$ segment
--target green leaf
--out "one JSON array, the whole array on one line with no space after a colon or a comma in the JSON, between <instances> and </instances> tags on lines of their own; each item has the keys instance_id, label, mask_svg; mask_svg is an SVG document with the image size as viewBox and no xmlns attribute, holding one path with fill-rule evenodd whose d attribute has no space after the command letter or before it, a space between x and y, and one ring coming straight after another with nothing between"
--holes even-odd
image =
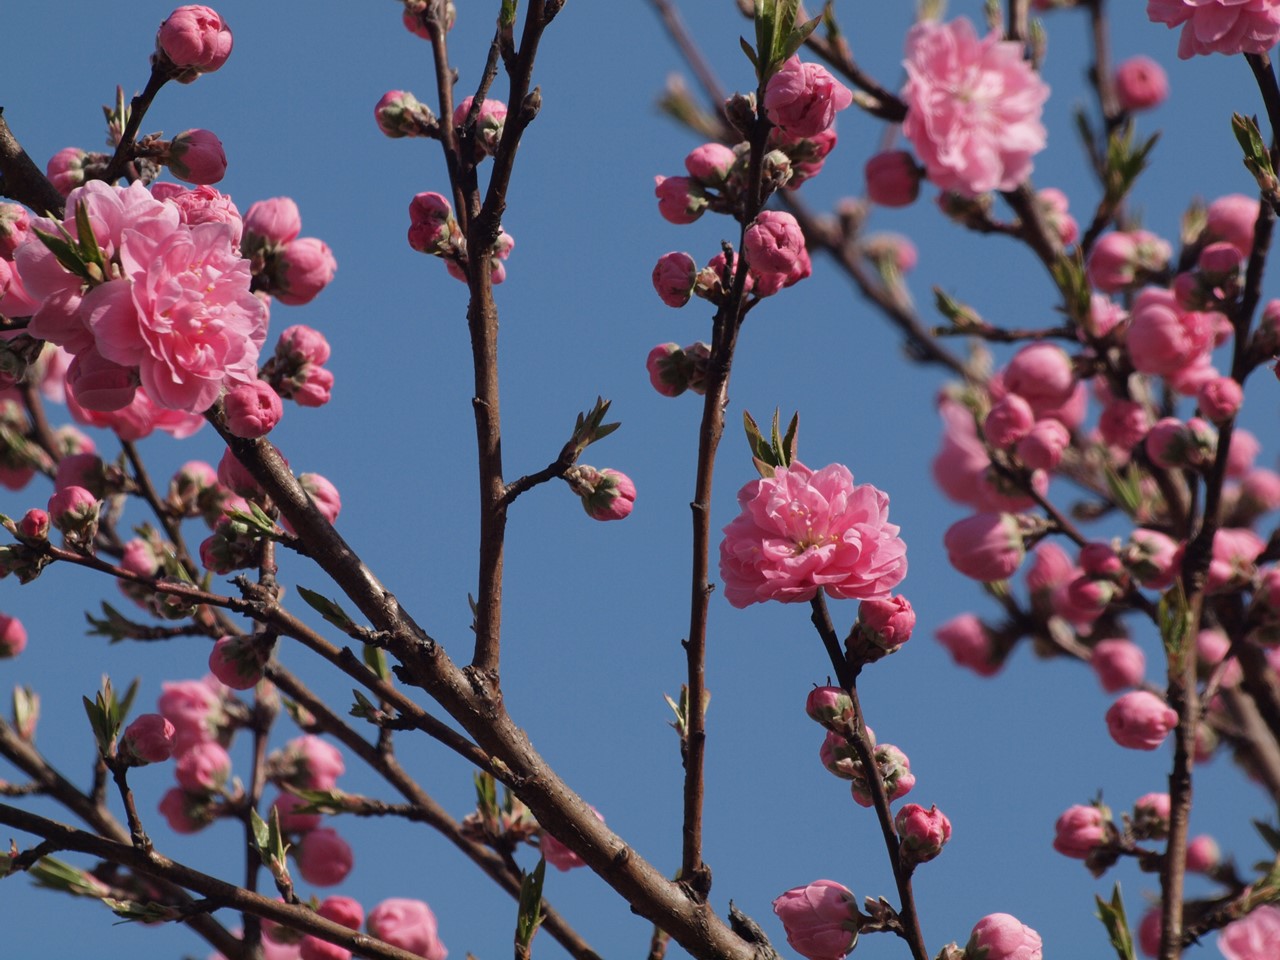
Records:
<instances>
[{"instance_id":1,"label":"green leaf","mask_svg":"<svg viewBox=\"0 0 1280 960\"><path fill-rule=\"evenodd\" d=\"M1190 610L1182 583L1179 579L1162 595L1158 609L1158 620L1162 639L1169 661L1169 672L1180 674L1187 645L1187 638L1191 631Z\"/></svg>"},{"instance_id":2,"label":"green leaf","mask_svg":"<svg viewBox=\"0 0 1280 960\"><path fill-rule=\"evenodd\" d=\"M100 279L105 279L105 260L96 240L92 225L90 221L86 203L81 202L76 205L75 215L80 253L83 260L86 264L93 264L97 266L101 274Z\"/></svg>"},{"instance_id":3,"label":"green leaf","mask_svg":"<svg viewBox=\"0 0 1280 960\"><path fill-rule=\"evenodd\" d=\"M790 31L779 53L779 62L784 63L801 48L815 30L823 21L823 15L819 15Z\"/></svg>"},{"instance_id":4,"label":"green leaf","mask_svg":"<svg viewBox=\"0 0 1280 960\"><path fill-rule=\"evenodd\" d=\"M740 37L740 42L741 48L757 71L759 70L759 65L757 56L754 50L748 41L744 37Z\"/></svg>"},{"instance_id":5,"label":"green leaf","mask_svg":"<svg viewBox=\"0 0 1280 960\"><path fill-rule=\"evenodd\" d=\"M351 716L367 720L376 724L384 715L383 711L358 689L353 689L352 693L356 702L349 712Z\"/></svg>"},{"instance_id":6,"label":"green leaf","mask_svg":"<svg viewBox=\"0 0 1280 960\"><path fill-rule=\"evenodd\" d=\"M799 417L797 411L793 416L788 427L782 443L782 452L787 456L787 464L792 462L797 458L798 442L798 427Z\"/></svg>"},{"instance_id":7,"label":"green leaf","mask_svg":"<svg viewBox=\"0 0 1280 960\"><path fill-rule=\"evenodd\" d=\"M336 602L304 587L298 585L296 588L301 598L327 621L345 632L355 627L355 623Z\"/></svg>"},{"instance_id":8,"label":"green leaf","mask_svg":"<svg viewBox=\"0 0 1280 960\"><path fill-rule=\"evenodd\" d=\"M363 647L362 660L379 679L386 681L390 679L390 672L385 651L379 647L366 643Z\"/></svg>"},{"instance_id":9,"label":"green leaf","mask_svg":"<svg viewBox=\"0 0 1280 960\"><path fill-rule=\"evenodd\" d=\"M93 283L95 279L74 244L70 241L33 227L33 231L51 252L62 266L85 282Z\"/></svg>"},{"instance_id":10,"label":"green leaf","mask_svg":"<svg viewBox=\"0 0 1280 960\"><path fill-rule=\"evenodd\" d=\"M269 847L270 829L268 825L257 812L256 809L250 808L250 815L251 827L255 845L260 853Z\"/></svg>"},{"instance_id":11,"label":"green leaf","mask_svg":"<svg viewBox=\"0 0 1280 960\"><path fill-rule=\"evenodd\" d=\"M1104 469L1106 482L1113 499L1118 503L1127 515L1134 516L1141 505L1142 499L1140 477L1137 471L1131 466L1127 468L1123 477L1110 465L1106 465Z\"/></svg>"},{"instance_id":12,"label":"green leaf","mask_svg":"<svg viewBox=\"0 0 1280 960\"><path fill-rule=\"evenodd\" d=\"M110 897L100 897L101 901L126 922L141 922L150 924L180 920L183 912L178 908L153 902L144 903L130 900L121 900Z\"/></svg>"},{"instance_id":13,"label":"green leaf","mask_svg":"<svg viewBox=\"0 0 1280 960\"><path fill-rule=\"evenodd\" d=\"M516 0L502 0L502 6L500 11L498 23L501 28L509 28L514 26L516 20L518 4Z\"/></svg>"},{"instance_id":14,"label":"green leaf","mask_svg":"<svg viewBox=\"0 0 1280 960\"><path fill-rule=\"evenodd\" d=\"M1263 821L1255 820L1251 822L1262 838L1271 848L1275 853L1280 853L1280 830Z\"/></svg>"},{"instance_id":15,"label":"green leaf","mask_svg":"<svg viewBox=\"0 0 1280 960\"><path fill-rule=\"evenodd\" d=\"M527 949L543 919L542 912L542 892L546 863L545 858L540 858L534 870L523 878L521 885L516 932L516 941L519 946Z\"/></svg>"},{"instance_id":16,"label":"green leaf","mask_svg":"<svg viewBox=\"0 0 1280 960\"><path fill-rule=\"evenodd\" d=\"M1097 917L1101 920L1108 933L1111 944L1120 960L1137 960L1132 934L1129 927L1119 885L1116 882L1110 903L1095 894L1095 899L1098 909Z\"/></svg>"}]
</instances>

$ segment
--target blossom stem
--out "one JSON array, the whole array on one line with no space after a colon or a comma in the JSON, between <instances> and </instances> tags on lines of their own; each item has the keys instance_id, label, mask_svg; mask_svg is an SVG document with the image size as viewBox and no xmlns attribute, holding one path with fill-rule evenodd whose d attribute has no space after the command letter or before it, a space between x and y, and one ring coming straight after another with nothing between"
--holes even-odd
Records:
<instances>
[{"instance_id":1,"label":"blossom stem","mask_svg":"<svg viewBox=\"0 0 1280 960\"><path fill-rule=\"evenodd\" d=\"M113 184L123 175L128 164L134 159L132 154L136 139L142 120L157 94L170 77L157 63L153 67L144 90L132 99L129 110L129 117L116 149L103 174L101 179L109 184Z\"/></svg>"}]
</instances>

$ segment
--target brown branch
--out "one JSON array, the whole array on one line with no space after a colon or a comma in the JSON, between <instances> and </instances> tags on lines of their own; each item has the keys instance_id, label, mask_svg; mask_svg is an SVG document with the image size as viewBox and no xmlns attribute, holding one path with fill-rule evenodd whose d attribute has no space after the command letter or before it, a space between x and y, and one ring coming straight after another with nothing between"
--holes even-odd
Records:
<instances>
[{"instance_id":1,"label":"brown branch","mask_svg":"<svg viewBox=\"0 0 1280 960\"><path fill-rule=\"evenodd\" d=\"M142 93L132 98L129 110L129 119L122 132L121 139L103 174L101 179L110 184L114 184L125 172L127 166L134 160L133 151L142 120L158 92L170 78L168 72L157 60L153 65L146 85Z\"/></svg>"},{"instance_id":2,"label":"brown branch","mask_svg":"<svg viewBox=\"0 0 1280 960\"><path fill-rule=\"evenodd\" d=\"M22 148L14 136L3 115L4 108L0 107L0 195L16 200L39 213L60 217L64 208L64 201L62 197Z\"/></svg>"}]
</instances>

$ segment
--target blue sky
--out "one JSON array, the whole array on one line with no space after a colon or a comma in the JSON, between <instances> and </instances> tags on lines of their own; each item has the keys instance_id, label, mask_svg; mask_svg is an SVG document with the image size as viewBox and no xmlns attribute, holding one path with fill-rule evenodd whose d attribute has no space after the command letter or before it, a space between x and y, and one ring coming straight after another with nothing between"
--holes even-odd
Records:
<instances>
[{"instance_id":1,"label":"blue sky","mask_svg":"<svg viewBox=\"0 0 1280 960\"><path fill-rule=\"evenodd\" d=\"M627 471L639 489L634 515L622 524L594 524L563 485L542 486L518 502L509 526L503 682L509 709L545 756L645 856L665 871L679 866L680 764L662 695L679 691L687 620L688 532L699 402L659 397L648 385L643 359L656 342L706 339L711 312L698 302L676 314L654 296L648 275L659 254L682 248L704 261L733 230L723 218L678 228L658 218L652 176L678 174L696 140L661 117L654 105L667 76L684 70L647 3L569 3L546 36L537 75L544 106L522 145L504 226L517 240L500 289L505 461L510 478L553 460L579 411L604 394L624 428L588 452L588 463ZM464 287L405 244L408 202L417 191L448 189L436 144L383 139L371 111L382 92L401 87L433 101L429 47L399 26L398 3L267 4L230 0L218 6L236 34L233 55L221 72L162 92L143 131L208 127L223 139L231 164L221 187L245 210L256 199L289 194L300 204L304 234L325 239L339 262L336 280L310 307L274 306L272 329L306 322L333 343L334 402L320 411L290 407L273 437L296 469L324 473L344 495L339 529L454 657L467 656L477 523ZM931 953L993 911L1011 912L1041 932L1053 956L1106 955L1092 894L1111 889L1049 849L1055 817L1101 792L1117 811L1164 785L1171 749L1140 755L1113 745L1101 720L1109 700L1086 669L1017 651L1001 675L985 681L958 670L930 636L937 625L965 609L995 617L995 607L945 563L941 533L964 512L937 494L927 472L940 432L933 404L941 374L906 363L897 337L829 263L817 260L814 276L752 312L739 347L712 514L717 530L735 516L734 492L755 474L737 426L742 412L801 411L801 458L814 468L837 461L888 493L911 560L903 590L920 616L915 640L867 673L860 688L872 727L908 754L919 781L909 800L937 805L953 819L953 842L915 881ZM895 900L875 820L817 762L822 733L803 713L804 696L830 669L803 605L733 609L718 595L711 602L707 854L720 913L731 898L784 946L768 904L784 889L822 877ZM11 3L1 14L0 98L9 124L38 163L66 145L101 148L101 105L144 84L154 30L169 7L68 1L52 7ZM0 664L0 686L35 684L45 701L38 743L67 774L84 783L93 754L79 701L106 671L120 684L142 676L142 704L153 704L162 679L201 676L208 653L204 640L117 647L84 635L83 611L121 598L104 579L54 567L33 585L0 584L0 609L24 619L32 638L25 654ZM1168 67L1174 99L1139 121L1142 132L1166 131L1135 200L1149 228L1173 238L1187 202L1252 189L1229 130L1230 113L1261 111L1246 64L1220 57L1175 61L1176 34L1146 22L1138 4L1115 5L1115 55L1148 54ZM492 958L509 951L515 905L444 841L421 827L349 820L336 826L357 848L356 868L341 891L371 906L388 895L431 902L452 955ZM942 219L928 189L912 209L873 212L870 228L907 233L921 251L909 288L924 308L934 283L1002 325L1053 324L1051 285L1029 253L1002 238L974 237ZM89 935L98 960L206 954L185 929L118 926L100 904L62 900L11 877L4 886L6 957L79 957ZM1084 16L1069 11L1048 18L1049 148L1036 159L1035 185L1066 190L1077 218L1098 199L1070 122L1074 108L1088 108ZM643 956L650 929L588 871L550 875L546 893L603 956ZM1246 821L1269 814L1268 798L1220 756L1198 777L1192 832L1210 832L1246 866L1265 853ZM172 775L152 767L136 777L159 850L228 878L241 875L238 827L222 823L195 837L174 837L151 811ZM860 64L895 89L910 4L855 5L836 4ZM849 110L839 120L840 145L804 196L820 209L861 190L861 167L882 141L883 125ZM754 83L737 38L750 31L729 0L689 0L682 11L728 90ZM406 767L458 818L473 801L469 771L442 749L401 739ZM463 0L450 42L464 92L477 82L498 4ZM160 478L193 457L217 462L219 443L208 430L182 443L159 437L143 447ZM1245 419L1275 461L1274 383L1249 384ZM350 687L286 644L280 659L342 706ZM326 591L318 569L290 557L281 582ZM1134 915L1155 884L1128 868L1117 871ZM46 501L47 481L0 499L10 516ZM389 799L391 793L351 763L343 788ZM903 957L896 939L866 936L858 957ZM837 629L847 629L857 605L833 603ZM951 13L980 16L979 3L954 3ZM536 955L564 956L545 934ZM1136 635L1156 663L1155 637Z\"/></svg>"}]
</instances>

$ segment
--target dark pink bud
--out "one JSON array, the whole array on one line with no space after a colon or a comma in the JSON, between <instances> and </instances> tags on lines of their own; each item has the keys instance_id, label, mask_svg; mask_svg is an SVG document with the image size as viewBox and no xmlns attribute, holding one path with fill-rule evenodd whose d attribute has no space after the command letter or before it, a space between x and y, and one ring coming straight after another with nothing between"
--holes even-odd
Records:
<instances>
[{"instance_id":1,"label":"dark pink bud","mask_svg":"<svg viewBox=\"0 0 1280 960\"><path fill-rule=\"evenodd\" d=\"M900 809L895 818L895 823L902 845L901 849L909 860L916 863L922 863L934 859L950 839L952 829L949 819L933 805L927 811L920 805L908 803Z\"/></svg>"},{"instance_id":2,"label":"dark pink bud","mask_svg":"<svg viewBox=\"0 0 1280 960\"><path fill-rule=\"evenodd\" d=\"M50 524L50 519L47 511L37 508L32 508L25 513L19 524L19 532L23 537L33 540L47 540Z\"/></svg>"},{"instance_id":3,"label":"dark pink bud","mask_svg":"<svg viewBox=\"0 0 1280 960\"><path fill-rule=\"evenodd\" d=\"M585 511L595 520L616 520L625 518L631 513L636 495L635 487L630 478L618 471L606 468L601 470L585 465L577 465L565 478L580 497Z\"/></svg>"},{"instance_id":4,"label":"dark pink bud","mask_svg":"<svg viewBox=\"0 0 1280 960\"><path fill-rule=\"evenodd\" d=\"M504 127L507 114L507 105L499 100L484 99L477 115L475 132L476 144L482 155L495 155ZM453 123L455 127L461 128L474 103L474 97L468 96L462 100L454 110Z\"/></svg>"},{"instance_id":5,"label":"dark pink bud","mask_svg":"<svg viewBox=\"0 0 1280 960\"><path fill-rule=\"evenodd\" d=\"M915 613L909 601L903 596L892 596L881 600L864 600L860 603L856 628L861 638L886 651L892 652L910 639L916 620Z\"/></svg>"},{"instance_id":6,"label":"dark pink bud","mask_svg":"<svg viewBox=\"0 0 1280 960\"><path fill-rule=\"evenodd\" d=\"M305 833L318 827L323 817L317 813L295 813L296 808L306 805L306 801L291 793L281 793L272 804L278 814L281 830L287 833Z\"/></svg>"},{"instance_id":7,"label":"dark pink bud","mask_svg":"<svg viewBox=\"0 0 1280 960\"><path fill-rule=\"evenodd\" d=\"M158 810L165 818L170 829L179 834L192 834L204 828L213 821L214 813L205 796L189 794L178 787L174 787L165 793L158 806Z\"/></svg>"},{"instance_id":8,"label":"dark pink bud","mask_svg":"<svg viewBox=\"0 0 1280 960\"><path fill-rule=\"evenodd\" d=\"M244 217L244 230L272 246L282 245L294 239L299 235L301 228L300 214L296 202L288 197L275 197L253 203Z\"/></svg>"},{"instance_id":9,"label":"dark pink bud","mask_svg":"<svg viewBox=\"0 0 1280 960\"><path fill-rule=\"evenodd\" d=\"M186 182L197 184L213 184L223 180L227 167L227 159L222 143L212 132L201 129L192 129L179 134L170 143L168 155L168 165L174 176Z\"/></svg>"},{"instance_id":10,"label":"dark pink bud","mask_svg":"<svg viewBox=\"0 0 1280 960\"><path fill-rule=\"evenodd\" d=\"M671 177L655 176L655 194L659 202L659 211L662 217L672 223L679 225L691 223L697 220L707 208L708 201L701 187L687 177Z\"/></svg>"},{"instance_id":11,"label":"dark pink bud","mask_svg":"<svg viewBox=\"0 0 1280 960\"><path fill-rule=\"evenodd\" d=\"M1206 210L1206 224L1203 237L1206 241L1224 241L1235 247L1241 258L1247 258L1251 251L1255 226L1259 212L1258 199L1240 194L1230 194L1214 200Z\"/></svg>"},{"instance_id":12,"label":"dark pink bud","mask_svg":"<svg viewBox=\"0 0 1280 960\"><path fill-rule=\"evenodd\" d=\"M816 688L810 692L806 700L806 712L809 717L830 730L840 734L852 731L853 712L852 701L848 693L839 687L826 686Z\"/></svg>"},{"instance_id":13,"label":"dark pink bud","mask_svg":"<svg viewBox=\"0 0 1280 960\"><path fill-rule=\"evenodd\" d=\"M245 690L253 687L261 680L264 667L270 652L269 648L264 652L261 639L250 635L229 635L219 638L214 644L209 660L210 672L227 686L236 690Z\"/></svg>"},{"instance_id":14,"label":"dark pink bud","mask_svg":"<svg viewBox=\"0 0 1280 960\"><path fill-rule=\"evenodd\" d=\"M22 622L16 617L0 614L0 660L15 657L25 650L28 640L28 635Z\"/></svg>"},{"instance_id":15,"label":"dark pink bud","mask_svg":"<svg viewBox=\"0 0 1280 960\"><path fill-rule=\"evenodd\" d=\"M453 214L451 203L442 195L433 191L416 194L409 206L410 226L408 234L408 241L411 248L419 252L439 256L454 253L460 241L459 228Z\"/></svg>"},{"instance_id":16,"label":"dark pink bud","mask_svg":"<svg viewBox=\"0 0 1280 960\"><path fill-rule=\"evenodd\" d=\"M1186 852L1186 870L1195 873L1208 873L1218 866L1221 861L1221 854L1218 842L1210 835L1200 835L1193 838L1188 842ZM1280 924L1276 928L1280 933Z\"/></svg>"},{"instance_id":17,"label":"dark pink bud","mask_svg":"<svg viewBox=\"0 0 1280 960\"><path fill-rule=\"evenodd\" d=\"M1024 398L1038 415L1042 415L1070 400L1076 384L1071 358L1061 347L1047 343L1036 343L1023 348L1011 359L1003 374L1003 383L1009 391Z\"/></svg>"},{"instance_id":18,"label":"dark pink bud","mask_svg":"<svg viewBox=\"0 0 1280 960\"><path fill-rule=\"evenodd\" d=\"M908 151L889 151L876 154L867 161L864 171L868 198L875 204L891 208L908 206L918 198L923 172L916 164Z\"/></svg>"},{"instance_id":19,"label":"dark pink bud","mask_svg":"<svg viewBox=\"0 0 1280 960\"><path fill-rule=\"evenodd\" d=\"M201 73L214 72L224 64L232 51L233 39L228 26L219 14L211 8L203 5L185 5L174 10L159 27L156 38L156 53L174 67L173 77L180 82L190 83Z\"/></svg>"},{"instance_id":20,"label":"dark pink bud","mask_svg":"<svg viewBox=\"0 0 1280 960\"><path fill-rule=\"evenodd\" d=\"M687 304L693 292L698 271L696 264L689 254L682 252L669 252L660 258L654 268L652 275L653 286L664 304L674 308L682 307Z\"/></svg>"},{"instance_id":21,"label":"dark pink bud","mask_svg":"<svg viewBox=\"0 0 1280 960\"><path fill-rule=\"evenodd\" d=\"M936 630L935 635L939 642L946 647L957 664L970 669L981 676L992 676L1001 670L1002 661L998 659L992 632L974 614L964 613L946 622Z\"/></svg>"},{"instance_id":22,"label":"dark pink bud","mask_svg":"<svg viewBox=\"0 0 1280 960\"><path fill-rule=\"evenodd\" d=\"M259 379L251 383L239 384L228 391L224 397L228 431L234 435L243 438L252 439L264 436L271 431L280 420L283 410L280 397L270 385Z\"/></svg>"},{"instance_id":23,"label":"dark pink bud","mask_svg":"<svg viewBox=\"0 0 1280 960\"><path fill-rule=\"evenodd\" d=\"M1141 443L1152 423L1144 405L1136 402L1121 400L1111 400L1103 409L1099 419L1099 432L1106 443L1121 450L1128 450Z\"/></svg>"},{"instance_id":24,"label":"dark pink bud","mask_svg":"<svg viewBox=\"0 0 1280 960\"><path fill-rule=\"evenodd\" d=\"M1129 58L1118 65L1115 72L1116 92L1123 109L1131 112L1149 109L1159 105L1167 98L1169 91L1168 79L1164 70L1157 62L1148 57L1139 55Z\"/></svg>"},{"instance_id":25,"label":"dark pink bud","mask_svg":"<svg viewBox=\"0 0 1280 960\"><path fill-rule=\"evenodd\" d=\"M851 106L853 93L819 64L802 62L797 56L792 56L768 80L762 102L769 119L788 136L794 138L814 137L832 126L837 112Z\"/></svg>"},{"instance_id":26,"label":"dark pink bud","mask_svg":"<svg viewBox=\"0 0 1280 960\"><path fill-rule=\"evenodd\" d=\"M350 846L332 828L318 828L307 833L295 848L299 874L309 883L318 887L329 887L341 883L352 869L354 857Z\"/></svg>"},{"instance_id":27,"label":"dark pink bud","mask_svg":"<svg viewBox=\"0 0 1280 960\"><path fill-rule=\"evenodd\" d=\"M1098 847L1104 844L1108 838L1109 819L1103 810L1093 805L1076 805L1067 809L1058 819L1055 825L1054 849L1065 856L1077 859L1085 859Z\"/></svg>"},{"instance_id":28,"label":"dark pink bud","mask_svg":"<svg viewBox=\"0 0 1280 960\"><path fill-rule=\"evenodd\" d=\"M1115 550L1110 544L1101 542L1092 542L1085 545L1081 550L1079 556L1079 565L1086 575L1097 578L1117 579L1124 573L1123 565Z\"/></svg>"}]
</instances>

